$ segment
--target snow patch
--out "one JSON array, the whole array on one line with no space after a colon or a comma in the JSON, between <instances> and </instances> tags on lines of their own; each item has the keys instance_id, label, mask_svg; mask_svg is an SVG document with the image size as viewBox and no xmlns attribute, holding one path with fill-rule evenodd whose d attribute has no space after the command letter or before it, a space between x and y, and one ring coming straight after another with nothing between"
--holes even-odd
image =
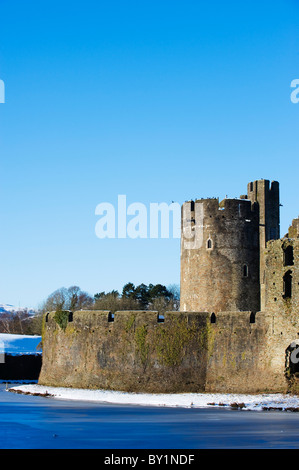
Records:
<instances>
[{"instance_id":1,"label":"snow patch","mask_svg":"<svg viewBox=\"0 0 299 470\"><path fill-rule=\"evenodd\" d=\"M299 411L299 396L279 394L262 394L258 395L236 394L202 393L162 394L130 393L126 392L103 390L93 390L43 386L38 384L31 384L29 385L20 385L15 387L11 387L8 391L31 394L39 394L43 396L51 396L57 399L62 399L103 403L130 405L153 406L180 407L187 408L229 407L238 408L244 410L258 410L271 409Z\"/></svg>"},{"instance_id":2,"label":"snow patch","mask_svg":"<svg viewBox=\"0 0 299 470\"><path fill-rule=\"evenodd\" d=\"M43 353L37 348L41 342L41 336L29 335L8 334L4 333L0 333L0 353L5 353L11 355L35 355Z\"/></svg>"}]
</instances>

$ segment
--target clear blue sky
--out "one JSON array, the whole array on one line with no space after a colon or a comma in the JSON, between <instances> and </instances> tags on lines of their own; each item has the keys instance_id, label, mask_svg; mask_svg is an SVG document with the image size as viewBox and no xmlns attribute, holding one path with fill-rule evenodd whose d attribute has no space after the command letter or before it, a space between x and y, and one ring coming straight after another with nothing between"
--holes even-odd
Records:
<instances>
[{"instance_id":1,"label":"clear blue sky","mask_svg":"<svg viewBox=\"0 0 299 470\"><path fill-rule=\"evenodd\" d=\"M247 182L262 178L281 181L281 218L282 236L292 219L298 216L299 104L290 102L291 81L299 77L299 6L297 0L240 2L231 0L210 2L198 0L74 1L0 0L0 77L6 85L6 103L0 105L0 214L1 218L0 243L0 302L34 307L57 288L76 284L91 294L121 288L126 282L179 284L180 244L178 239L100 240L95 236L96 206L102 202L116 203L118 194L126 194L128 202L182 202L193 197L235 197L246 192Z\"/></svg>"}]
</instances>

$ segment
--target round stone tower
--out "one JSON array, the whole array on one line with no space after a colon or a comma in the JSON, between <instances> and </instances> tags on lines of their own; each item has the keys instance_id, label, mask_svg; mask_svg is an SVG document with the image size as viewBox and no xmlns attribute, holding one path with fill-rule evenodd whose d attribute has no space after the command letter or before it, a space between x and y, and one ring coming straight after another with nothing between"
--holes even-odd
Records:
<instances>
[{"instance_id":1,"label":"round stone tower","mask_svg":"<svg viewBox=\"0 0 299 470\"><path fill-rule=\"evenodd\" d=\"M184 203L182 207L181 266L181 311L217 312L224 311L258 311L260 306L259 255L259 214L257 208L245 195L238 199L225 199L219 204L219 199L201 199Z\"/></svg>"}]
</instances>

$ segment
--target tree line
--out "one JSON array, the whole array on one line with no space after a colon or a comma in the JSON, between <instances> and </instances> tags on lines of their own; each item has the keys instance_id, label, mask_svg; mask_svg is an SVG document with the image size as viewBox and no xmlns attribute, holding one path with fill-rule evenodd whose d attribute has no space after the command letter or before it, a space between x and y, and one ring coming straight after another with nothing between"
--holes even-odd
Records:
<instances>
[{"instance_id":1,"label":"tree line","mask_svg":"<svg viewBox=\"0 0 299 470\"><path fill-rule=\"evenodd\" d=\"M108 310L114 313L119 310L152 310L157 311L161 314L167 311L179 310L179 302L180 298L179 287L175 284L171 285L167 287L161 284L142 284L135 286L132 282L128 282L123 287L121 292L114 290L107 292L101 291L92 296L77 286L72 286L68 288L63 287L56 290L49 295L39 306L38 311L35 315L31 315L26 311L0 314L0 333L35 335L41 335L42 327L42 317L44 313L51 311L59 311L68 310L72 311L79 310Z\"/></svg>"},{"instance_id":2,"label":"tree line","mask_svg":"<svg viewBox=\"0 0 299 470\"><path fill-rule=\"evenodd\" d=\"M118 310L154 310L162 313L168 310L179 310L179 289L177 285L171 285L167 287L161 284L141 284L136 286L131 282L124 285L121 293L115 290L107 293L105 292L101 292L94 295L94 308L101 310L109 310L113 313Z\"/></svg>"},{"instance_id":3,"label":"tree line","mask_svg":"<svg viewBox=\"0 0 299 470\"><path fill-rule=\"evenodd\" d=\"M14 334L33 335L40 335L42 326L42 315L38 313L35 315L29 314L27 310L23 309L18 311L1 313L0 316L0 333Z\"/></svg>"}]
</instances>

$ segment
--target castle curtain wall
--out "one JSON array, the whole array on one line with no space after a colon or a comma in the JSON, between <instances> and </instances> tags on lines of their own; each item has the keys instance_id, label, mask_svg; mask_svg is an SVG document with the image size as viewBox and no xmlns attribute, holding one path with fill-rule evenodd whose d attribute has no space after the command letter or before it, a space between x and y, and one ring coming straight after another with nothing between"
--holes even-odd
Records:
<instances>
[{"instance_id":1,"label":"castle curtain wall","mask_svg":"<svg viewBox=\"0 0 299 470\"><path fill-rule=\"evenodd\" d=\"M263 313L245 312L220 312L216 314L189 312L167 312L164 317L164 322L158 321L158 312L116 312L112 322L108 312L96 311L76 311L64 330L54 321L54 313L49 314L43 328L43 362L39 381L42 385L155 393L210 392L225 392L252 393L266 391L278 392L286 390L287 384L284 375L285 350L291 337L285 338L278 351L280 358L278 364L273 354L272 317Z\"/></svg>"}]
</instances>

